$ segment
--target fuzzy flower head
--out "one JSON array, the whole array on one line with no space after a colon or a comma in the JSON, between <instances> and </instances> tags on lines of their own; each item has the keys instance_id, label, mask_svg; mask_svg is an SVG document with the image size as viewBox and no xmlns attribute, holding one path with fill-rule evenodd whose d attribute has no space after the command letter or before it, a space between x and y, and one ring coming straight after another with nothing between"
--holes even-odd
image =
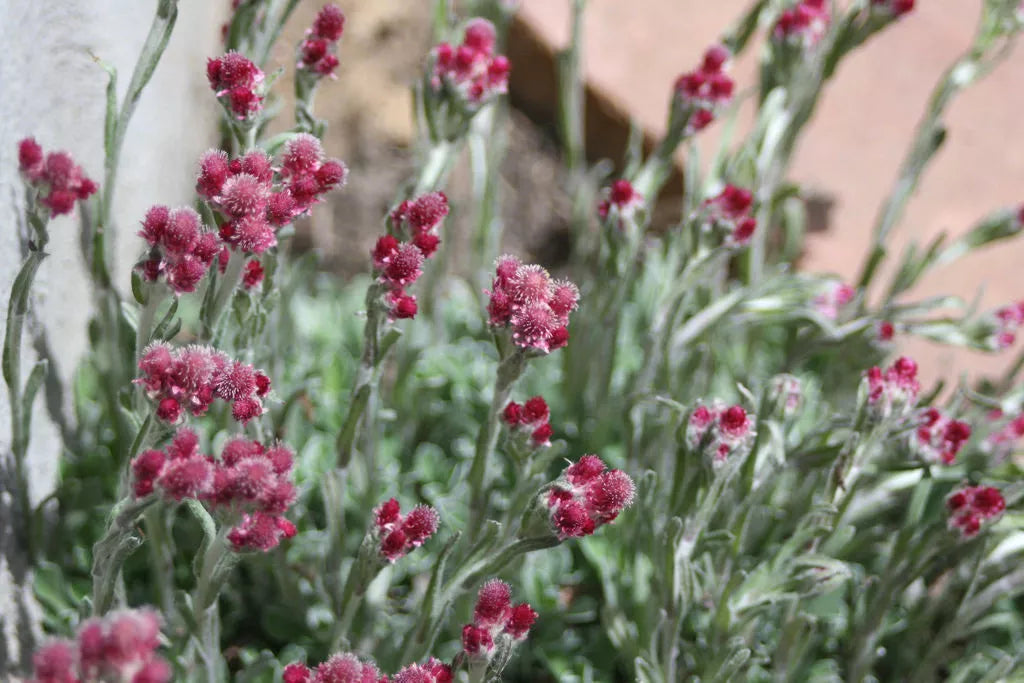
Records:
<instances>
[{"instance_id":1,"label":"fuzzy flower head","mask_svg":"<svg viewBox=\"0 0 1024 683\"><path fill-rule=\"evenodd\" d=\"M80 623L75 641L63 640L52 641L37 650L33 657L34 670L32 683L69 683L101 681L129 681L143 683L166 683L171 680L171 666L155 652L159 646L160 616L151 609L113 611L102 618L93 618Z\"/></svg>"},{"instance_id":2,"label":"fuzzy flower head","mask_svg":"<svg viewBox=\"0 0 1024 683\"><path fill-rule=\"evenodd\" d=\"M708 48L700 65L695 69L680 76L675 83L675 98L680 110L677 114L685 124L686 133L691 134L704 128L714 120L715 113L731 101L734 89L734 82L725 71L731 55L728 49L721 45L715 45Z\"/></svg>"},{"instance_id":3,"label":"fuzzy flower head","mask_svg":"<svg viewBox=\"0 0 1024 683\"><path fill-rule=\"evenodd\" d=\"M872 367L865 374L868 403L878 417L885 418L895 414L903 414L912 409L916 402L921 387L917 378L917 364L910 358L900 357L890 366L884 370L878 367Z\"/></svg>"},{"instance_id":4,"label":"fuzzy flower head","mask_svg":"<svg viewBox=\"0 0 1024 683\"><path fill-rule=\"evenodd\" d=\"M757 226L757 222L752 213L754 195L747 189L728 184L719 194L704 201L703 206L705 219L703 226L705 231L717 234L726 246L741 247L748 244Z\"/></svg>"},{"instance_id":5,"label":"fuzzy flower head","mask_svg":"<svg viewBox=\"0 0 1024 683\"><path fill-rule=\"evenodd\" d=\"M968 539L978 534L982 527L995 522L1005 510L1006 502L1001 492L996 487L968 486L956 490L948 496L946 502L949 513L948 525L950 529L958 531L962 538Z\"/></svg>"},{"instance_id":6,"label":"fuzzy flower head","mask_svg":"<svg viewBox=\"0 0 1024 683\"><path fill-rule=\"evenodd\" d=\"M856 289L845 283L834 281L825 284L824 290L814 298L813 305L820 314L831 320L836 320L839 316L842 309L856 297Z\"/></svg>"},{"instance_id":7,"label":"fuzzy flower head","mask_svg":"<svg viewBox=\"0 0 1024 683\"><path fill-rule=\"evenodd\" d=\"M1018 330L1024 322L1024 300L1006 305L997 309L988 318L987 323L991 331L988 342L991 349L1002 350L1010 347L1016 341Z\"/></svg>"},{"instance_id":8,"label":"fuzzy flower head","mask_svg":"<svg viewBox=\"0 0 1024 683\"><path fill-rule=\"evenodd\" d=\"M783 11L780 15L773 31L773 38L777 41L793 44L803 49L808 49L816 45L826 33L830 19L828 7L825 0L800 0L797 4Z\"/></svg>"},{"instance_id":9,"label":"fuzzy flower head","mask_svg":"<svg viewBox=\"0 0 1024 683\"><path fill-rule=\"evenodd\" d=\"M746 451L752 443L755 435L753 428L756 420L740 405L727 406L717 401L710 405L698 404L691 414L686 433L688 446L693 450L701 449L703 453L710 455L710 459L713 466L723 465L731 454Z\"/></svg>"},{"instance_id":10,"label":"fuzzy flower head","mask_svg":"<svg viewBox=\"0 0 1024 683\"><path fill-rule=\"evenodd\" d=\"M215 399L219 399L232 404L232 413L235 419L243 424L263 413L262 397L269 391L269 379L251 366L233 360L210 347L196 345L175 349L164 343L154 343L145 349L139 362L140 376L135 381L158 406L158 417L165 422L175 423L187 413L196 416L203 416Z\"/></svg>"},{"instance_id":11,"label":"fuzzy flower head","mask_svg":"<svg viewBox=\"0 0 1024 683\"><path fill-rule=\"evenodd\" d=\"M385 286L384 300L391 320L415 317L418 309L416 298L405 291L422 275L422 264L435 253L441 241L439 233L442 222L449 211L447 197L442 192L431 192L401 203L390 214L391 232L380 237L371 253L374 270L378 273L378 281Z\"/></svg>"},{"instance_id":12,"label":"fuzzy flower head","mask_svg":"<svg viewBox=\"0 0 1024 683\"><path fill-rule=\"evenodd\" d=\"M438 512L432 507L425 505L418 505L403 516L398 501L393 498L379 505L374 511L374 521L373 532L378 544L378 555L388 563L393 563L427 541L437 530L440 519Z\"/></svg>"},{"instance_id":13,"label":"fuzzy flower head","mask_svg":"<svg viewBox=\"0 0 1024 683\"><path fill-rule=\"evenodd\" d=\"M149 244L149 252L135 267L143 279L149 281L162 280L177 295L194 292L202 279L209 271L222 246L218 234L208 230L192 207L170 208L159 205L150 208L142 222L142 228L138 234Z\"/></svg>"},{"instance_id":14,"label":"fuzzy flower head","mask_svg":"<svg viewBox=\"0 0 1024 683\"><path fill-rule=\"evenodd\" d=\"M911 437L911 447L925 462L951 465L964 444L970 438L972 430L969 424L950 418L935 408L927 408L918 417L918 426Z\"/></svg>"},{"instance_id":15,"label":"fuzzy flower head","mask_svg":"<svg viewBox=\"0 0 1024 683\"><path fill-rule=\"evenodd\" d=\"M26 184L38 194L40 204L49 210L50 217L67 214L73 210L75 202L85 200L97 191L98 185L86 176L80 166L76 164L68 152L60 151L44 154L42 147L31 137L20 141L18 145L19 169Z\"/></svg>"},{"instance_id":16,"label":"fuzzy flower head","mask_svg":"<svg viewBox=\"0 0 1024 683\"><path fill-rule=\"evenodd\" d=\"M545 501L551 526L560 539L590 535L601 525L612 522L621 511L632 504L635 493L635 486L632 480L626 473L619 470L608 470L603 462L596 455L585 455L577 462L568 467L545 495Z\"/></svg>"},{"instance_id":17,"label":"fuzzy flower head","mask_svg":"<svg viewBox=\"0 0 1024 683\"><path fill-rule=\"evenodd\" d=\"M240 121L252 121L263 108L264 74L251 60L236 52L229 52L220 57L209 59L207 63L207 77L211 88L231 116Z\"/></svg>"},{"instance_id":18,"label":"fuzzy flower head","mask_svg":"<svg viewBox=\"0 0 1024 683\"><path fill-rule=\"evenodd\" d=\"M431 658L422 664L411 664L398 671L391 679L391 683L451 683L454 679L451 667L434 658ZM383 677L379 683L387 683L387 679Z\"/></svg>"},{"instance_id":19,"label":"fuzzy flower head","mask_svg":"<svg viewBox=\"0 0 1024 683\"><path fill-rule=\"evenodd\" d=\"M985 450L993 454L1000 461L1005 460L1015 449L1017 444L1024 435L1024 414L1020 414L1006 422L999 428L990 434L984 443ZM1001 411L997 411L989 418L994 421L1001 420L1005 417Z\"/></svg>"},{"instance_id":20,"label":"fuzzy flower head","mask_svg":"<svg viewBox=\"0 0 1024 683\"><path fill-rule=\"evenodd\" d=\"M460 106L469 110L475 110L498 95L507 92L510 63L506 57L495 53L496 35L493 24L484 18L470 19L465 28L462 42L455 46L445 43L438 44L432 51L434 63L430 83L435 93L454 98Z\"/></svg>"},{"instance_id":21,"label":"fuzzy flower head","mask_svg":"<svg viewBox=\"0 0 1024 683\"><path fill-rule=\"evenodd\" d=\"M803 402L803 384L798 377L787 374L783 374L773 377L770 388L770 396L782 412L785 417L791 417L797 412Z\"/></svg>"},{"instance_id":22,"label":"fuzzy flower head","mask_svg":"<svg viewBox=\"0 0 1024 683\"><path fill-rule=\"evenodd\" d=\"M515 257L501 256L496 263L496 273L489 296L488 311L491 325L495 327L508 327L513 341L517 346L546 354L567 344L570 313L578 307L579 291L572 282L553 280L544 268L537 265L524 265Z\"/></svg>"},{"instance_id":23,"label":"fuzzy flower head","mask_svg":"<svg viewBox=\"0 0 1024 683\"><path fill-rule=\"evenodd\" d=\"M336 54L337 44L343 33L345 22L345 17L341 9L332 3L323 7L315 18L311 27L307 30L305 38L298 47L297 70L313 74L316 78L329 77L334 78L334 70L340 62Z\"/></svg>"},{"instance_id":24,"label":"fuzzy flower head","mask_svg":"<svg viewBox=\"0 0 1024 683\"><path fill-rule=\"evenodd\" d=\"M617 179L602 191L602 198L598 206L598 215L603 220L607 220L611 217L616 220L616 225L621 230L624 226L624 222L631 220L635 213L644 206L644 198L633 186L628 179Z\"/></svg>"},{"instance_id":25,"label":"fuzzy flower head","mask_svg":"<svg viewBox=\"0 0 1024 683\"><path fill-rule=\"evenodd\" d=\"M294 453L281 443L265 446L259 442L237 437L225 444L218 459L201 453L197 434L182 428L164 450L147 450L132 460L133 487L136 497L157 493L167 500L178 502L187 499L199 500L212 510L225 512L225 519L241 519L227 535L236 550L269 550L296 533L294 525L283 517L297 497L297 491L292 479Z\"/></svg>"},{"instance_id":26,"label":"fuzzy flower head","mask_svg":"<svg viewBox=\"0 0 1024 683\"><path fill-rule=\"evenodd\" d=\"M463 650L471 661L487 661L492 657L498 644L502 640L511 645L524 640L537 617L537 613L526 603L512 605L510 585L498 579L491 579L484 584L479 591L473 614L473 622L464 626L462 636Z\"/></svg>"},{"instance_id":27,"label":"fuzzy flower head","mask_svg":"<svg viewBox=\"0 0 1024 683\"><path fill-rule=\"evenodd\" d=\"M329 659L312 669L301 663L293 662L285 667L283 673L283 683L379 683L388 679L382 677L376 665L371 662L363 662L353 654L347 653L333 654Z\"/></svg>"},{"instance_id":28,"label":"fuzzy flower head","mask_svg":"<svg viewBox=\"0 0 1024 683\"><path fill-rule=\"evenodd\" d=\"M531 398L521 405L515 402L510 402L503 411L502 418L516 439L531 450L550 446L550 438L553 432L549 422L550 413L546 402L540 395Z\"/></svg>"}]
</instances>

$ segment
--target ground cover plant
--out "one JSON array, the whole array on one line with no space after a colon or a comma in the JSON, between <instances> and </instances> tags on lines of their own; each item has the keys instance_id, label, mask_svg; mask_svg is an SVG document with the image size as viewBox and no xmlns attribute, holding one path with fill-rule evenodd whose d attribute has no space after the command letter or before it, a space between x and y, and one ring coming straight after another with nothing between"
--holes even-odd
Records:
<instances>
[{"instance_id":1,"label":"ground cover plant","mask_svg":"<svg viewBox=\"0 0 1024 683\"><path fill-rule=\"evenodd\" d=\"M1003 680L1019 673L1024 646L1020 440L1024 435L1023 353L1000 378L925 387L899 343L909 337L1010 354L1024 315L1024 301L987 311L953 296L918 300L909 292L927 271L1020 234L1024 213L1019 207L978 207L978 224L895 255L889 241L920 178L946 137L943 116L952 99L1005 57L1024 24L1018 0L980 0L975 40L937 84L876 223L856 283L796 269L806 221L800 189L786 175L800 135L842 59L897 22L914 20L914 0L758 1L674 83L666 135L647 157L637 140L621 163L589 165L583 143L582 22L587 0L573 0L573 41L559 58L562 144L573 208L570 262L556 275L522 255L502 254L498 178L510 64L501 50L514 2L437 3L430 51L415 89L419 165L378 225L364 276L340 282L294 246L295 223L344 186L349 169L324 148L313 96L332 97L331 75L343 66L345 15L324 5L286 66L268 58L298 0L234 0L222 51L206 64L210 106L223 110L220 144L197 160L196 199L188 206L153 205L142 217L112 215L124 130L176 23L177 0L161 0L126 95L119 101L111 68L103 178L91 179L69 156L26 134L17 154L25 187L24 262L12 289L3 352L13 435L5 472L17 497L15 528L30 557L47 632L26 675L33 681L236 681L441 683L449 681ZM30 503L24 465L32 435L31 408L46 380L47 360L25 368L21 354L33 280L51 236L49 218L78 210L80 241L96 290L89 353L75 377L73 415L55 415L65 441L59 487L41 506ZM652 208L680 153L686 160L681 219L665 231L651 231ZM129 283L113 282L105 234L137 224L139 258ZM754 100L757 120L747 135L727 135L712 159L700 159L692 142L714 121L734 131L736 107ZM758 83L734 83L729 62L757 43L762 66ZM470 168L471 196L460 206L445 195L452 167L463 157ZM456 214L476 228L462 244L445 230ZM294 72L294 93L273 88L284 68ZM268 132L275 117L290 126L285 133Z\"/></svg>"}]
</instances>

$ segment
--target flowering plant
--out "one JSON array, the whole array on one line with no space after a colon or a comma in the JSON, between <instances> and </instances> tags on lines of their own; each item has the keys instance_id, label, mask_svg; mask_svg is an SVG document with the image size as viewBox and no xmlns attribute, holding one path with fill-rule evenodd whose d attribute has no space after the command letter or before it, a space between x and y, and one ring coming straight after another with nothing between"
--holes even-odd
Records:
<instances>
[{"instance_id":1,"label":"flowering plant","mask_svg":"<svg viewBox=\"0 0 1024 683\"><path fill-rule=\"evenodd\" d=\"M1011 349L1024 316L1022 303L980 314L958 301L916 301L909 292L928 270L1021 233L1024 209L997 209L959 237L907 252L886 271L891 233L943 136L943 116L952 98L1003 57L1024 26L1019 2L985 0L974 44L941 81L879 218L857 282L796 270L806 219L799 189L786 177L797 140L840 61L896 22L914 21L914 2L758 2L672 86L666 134L647 156L632 149L613 178L589 167L582 135L581 28L586 0L573 0L573 42L561 56L561 129L574 233L566 263L553 269L501 251L496 189L463 200L449 176L467 146L473 179L494 188L498 154L482 154L502 124L511 63L502 53L514 2L477 2L492 20L437 11L436 46L424 55L415 97L419 134L415 171L382 216L362 277L344 283L317 270L295 242L295 223L343 190L349 169L328 154L313 98L343 68L345 15L328 3L289 53L295 125L273 136L267 127L283 104L271 49L297 4L236 0L223 34L225 52L208 61L209 106L222 112L222 142L198 159L194 202L176 209L155 203L138 221L138 261L123 289L110 278L109 229L134 232L110 211L124 129L175 24L177 0L161 0L125 100L109 99L105 176L97 183L69 156L26 136L17 153L25 188L25 261L14 282L2 356L11 416L12 527L29 558L49 638L15 666L34 681L283 681L287 683L640 680L996 680L1019 672L1024 586L1020 447L1024 432L1023 355L1001 377L934 387L898 344L913 336L991 352ZM89 349L76 378L58 490L40 506L27 493L32 406L48 372L45 357L21 378L24 323L54 217L81 209L81 244L97 292ZM695 162L694 140L749 97L757 102L755 126L706 169ZM683 210L669 226L656 225L654 208L680 155L686 155ZM759 32L766 40L759 83L736 83L729 66ZM471 245L450 224L474 211L485 218ZM465 273L451 266L456 250L469 262Z\"/></svg>"}]
</instances>

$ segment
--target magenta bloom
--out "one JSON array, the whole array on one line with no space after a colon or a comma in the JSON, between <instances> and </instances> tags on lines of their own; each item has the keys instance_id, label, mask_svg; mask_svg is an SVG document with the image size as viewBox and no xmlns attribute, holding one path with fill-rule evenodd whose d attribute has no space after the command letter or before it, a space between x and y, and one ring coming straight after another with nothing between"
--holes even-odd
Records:
<instances>
[{"instance_id":1,"label":"magenta bloom","mask_svg":"<svg viewBox=\"0 0 1024 683\"><path fill-rule=\"evenodd\" d=\"M488 311L491 325L497 327L507 326L511 331L512 341L521 348L534 349L546 354L568 344L568 326L570 313L578 307L579 291L572 282L553 280L544 268L538 265L524 265L515 257L506 255L499 258L496 264L496 272L489 295Z\"/></svg>"},{"instance_id":2,"label":"magenta bloom","mask_svg":"<svg viewBox=\"0 0 1024 683\"><path fill-rule=\"evenodd\" d=\"M432 84L436 90L447 88L469 104L478 105L502 93L507 92L510 64L506 56L494 54L496 36L494 26L486 19L474 18L467 24L461 44L454 46L443 42L433 49L434 65Z\"/></svg>"},{"instance_id":3,"label":"magenta bloom","mask_svg":"<svg viewBox=\"0 0 1024 683\"><path fill-rule=\"evenodd\" d=\"M342 36L346 18L338 6L330 4L324 6L316 16L311 27L306 33L306 37L300 45L297 66L299 70L310 72L320 77L328 76L334 78L334 70L339 63L336 53L337 43Z\"/></svg>"},{"instance_id":4,"label":"magenta bloom","mask_svg":"<svg viewBox=\"0 0 1024 683\"><path fill-rule=\"evenodd\" d=\"M393 563L424 543L436 532L440 519L439 514L432 506L418 505L406 515L402 515L398 501L392 498L378 506L374 512L374 532L379 541L379 555L389 563Z\"/></svg>"},{"instance_id":5,"label":"magenta bloom","mask_svg":"<svg viewBox=\"0 0 1024 683\"><path fill-rule=\"evenodd\" d=\"M79 626L76 641L56 640L38 649L33 657L33 683L74 683L78 681L131 681L139 683L166 683L171 680L171 667L156 651L159 646L160 624L159 614L150 609L115 611L101 618L88 619Z\"/></svg>"},{"instance_id":6,"label":"magenta bloom","mask_svg":"<svg viewBox=\"0 0 1024 683\"><path fill-rule=\"evenodd\" d=\"M702 62L695 70L682 74L677 80L675 86L676 97L683 108L686 119L686 131L691 134L704 128L714 120L715 111L731 102L734 89L734 81L724 72L730 56L728 49L720 45L714 45L706 51Z\"/></svg>"},{"instance_id":7,"label":"magenta bloom","mask_svg":"<svg viewBox=\"0 0 1024 683\"><path fill-rule=\"evenodd\" d=\"M262 110L263 102L262 89L265 74L252 62L238 52L229 52L220 57L209 59L207 63L207 76L211 89L237 120L249 119Z\"/></svg>"},{"instance_id":8,"label":"magenta bloom","mask_svg":"<svg viewBox=\"0 0 1024 683\"><path fill-rule=\"evenodd\" d=\"M1006 506L1005 500L999 489L994 487L968 486L957 490L950 494L946 501L949 512L948 528L958 530L963 538L970 538L978 534L984 524L993 522L1001 516Z\"/></svg>"},{"instance_id":9,"label":"magenta bloom","mask_svg":"<svg viewBox=\"0 0 1024 683\"><path fill-rule=\"evenodd\" d=\"M528 604L523 603L513 606L511 599L511 587L506 583L498 579L491 579L484 584L479 591L473 614L473 623L464 625L462 635L463 650L471 659L488 660L494 654L497 638L508 638L512 643L524 640L538 615Z\"/></svg>"},{"instance_id":10,"label":"magenta bloom","mask_svg":"<svg viewBox=\"0 0 1024 683\"><path fill-rule=\"evenodd\" d=\"M635 485L631 478L620 470L607 470L605 464L596 455L585 455L577 462L567 468L548 494L546 500L551 524L559 538L580 537L589 535L602 525L612 522L621 511L632 504L635 493Z\"/></svg>"},{"instance_id":11,"label":"magenta bloom","mask_svg":"<svg viewBox=\"0 0 1024 683\"><path fill-rule=\"evenodd\" d=\"M704 444L705 453L710 453L713 465L723 464L729 455L749 446L754 436L754 421L742 406L735 405L728 407L718 401L709 406L699 404L692 413L687 428L687 440L690 448L695 449Z\"/></svg>"},{"instance_id":12,"label":"magenta bloom","mask_svg":"<svg viewBox=\"0 0 1024 683\"><path fill-rule=\"evenodd\" d=\"M19 141L18 149L19 169L26 183L38 191L40 197L39 202L49 209L51 217L71 213L75 202L84 200L96 192L98 188L97 184L86 176L80 166L76 165L69 153L61 151L44 154L42 147L32 137Z\"/></svg>"}]
</instances>

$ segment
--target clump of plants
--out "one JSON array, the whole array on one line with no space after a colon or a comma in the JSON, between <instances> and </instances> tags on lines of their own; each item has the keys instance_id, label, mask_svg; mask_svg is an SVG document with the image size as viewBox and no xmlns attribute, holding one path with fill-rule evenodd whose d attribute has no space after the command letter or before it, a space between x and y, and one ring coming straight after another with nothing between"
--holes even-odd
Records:
<instances>
[{"instance_id":1,"label":"clump of plants","mask_svg":"<svg viewBox=\"0 0 1024 683\"><path fill-rule=\"evenodd\" d=\"M895 255L889 240L916 185L945 139L944 114L953 98L1002 59L1024 26L1018 1L983 0L975 40L938 83L876 223L856 282L797 269L806 222L801 190L787 175L798 139L843 58L898 22L915 21L914 3L889 0L758 2L674 84L666 135L646 158L635 144L616 167L589 164L583 144L582 22L587 0L573 0L573 41L560 56L561 135L573 212L569 260L556 274L522 254L502 254L498 175L510 64L502 49L514 2L437 3L434 46L415 85L418 165L379 224L364 276L341 282L293 245L294 227L357 173L326 151L313 99L343 66L345 16L334 4L322 7L286 66L268 58L297 2L234 1L222 53L208 59L209 105L223 110L219 144L197 160L196 196L188 207L154 206L141 217L111 215L124 130L174 27L178 0L161 0L125 97L119 101L111 68L104 177L94 182L69 156L27 136L17 150L25 188L24 262L12 290L2 360L11 413L14 527L30 558L47 633L26 673L34 681L234 681L444 683L449 681L1002 680L1018 672L1024 638L1020 442L1024 434L1024 353L998 378L927 387L899 344L912 336L990 352L1010 351L1024 316L1024 302L984 312L954 296L919 301L910 292L925 273L1022 232L1024 209L980 207L978 224ZM96 290L89 352L75 376L73 416L58 416L64 438L59 489L38 507L29 500L26 470L33 406L48 371L45 357L25 371L23 328L54 216L72 212L81 210L80 244ZM751 98L758 107L754 126L702 164L693 140ZM129 283L113 283L106 234L137 223L139 259ZM686 161L680 220L662 232L651 230L652 210L681 155ZM763 41L759 82L735 83L728 66L758 36ZM464 203L448 201L448 173L461 158L469 163L472 190ZM294 69L294 93L286 96L273 86L284 68ZM475 227L463 244L447 227L456 217ZM290 129L271 135L269 123L292 114ZM449 268L454 250L469 264L463 273Z\"/></svg>"}]
</instances>

